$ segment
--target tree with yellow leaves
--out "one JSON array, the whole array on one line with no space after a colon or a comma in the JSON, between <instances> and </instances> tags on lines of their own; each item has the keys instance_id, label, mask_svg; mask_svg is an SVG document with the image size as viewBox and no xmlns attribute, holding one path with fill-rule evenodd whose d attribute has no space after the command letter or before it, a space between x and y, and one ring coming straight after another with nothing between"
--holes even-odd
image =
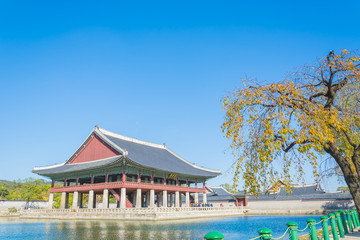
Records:
<instances>
[{"instance_id":1,"label":"tree with yellow leaves","mask_svg":"<svg viewBox=\"0 0 360 240\"><path fill-rule=\"evenodd\" d=\"M343 50L337 55L333 50L325 57L319 60L312 66L306 66L301 68L287 79L277 83L267 84L262 85L248 79L244 79L244 87L236 90L222 100L224 109L226 113L222 129L226 137L231 140L231 147L237 159L234 166L235 173L234 178L236 183L242 175L245 183L245 187L250 193L258 194L262 187L266 189L280 179L285 183L289 190L294 178L298 180L304 177L304 164L309 163L313 168L313 174L316 179L318 175L318 161L327 155L336 162L339 173L343 175L359 211L360 204L360 71L360 58L356 53Z\"/></svg>"}]
</instances>

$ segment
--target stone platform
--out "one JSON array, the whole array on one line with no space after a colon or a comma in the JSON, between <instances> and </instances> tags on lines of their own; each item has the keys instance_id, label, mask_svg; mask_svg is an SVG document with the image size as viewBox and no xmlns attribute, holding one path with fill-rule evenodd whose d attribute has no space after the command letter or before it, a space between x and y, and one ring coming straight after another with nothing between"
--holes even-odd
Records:
<instances>
[{"instance_id":1,"label":"stone platform","mask_svg":"<svg viewBox=\"0 0 360 240\"><path fill-rule=\"evenodd\" d=\"M53 209L49 210L43 209L37 209L25 210L20 213L20 218L43 219L69 219L73 220L92 219L97 220L101 219L126 220L169 220L181 219L198 218L239 216L249 211L250 210L242 207L183 207L177 208L171 207L173 208L136 208L114 209Z\"/></svg>"}]
</instances>

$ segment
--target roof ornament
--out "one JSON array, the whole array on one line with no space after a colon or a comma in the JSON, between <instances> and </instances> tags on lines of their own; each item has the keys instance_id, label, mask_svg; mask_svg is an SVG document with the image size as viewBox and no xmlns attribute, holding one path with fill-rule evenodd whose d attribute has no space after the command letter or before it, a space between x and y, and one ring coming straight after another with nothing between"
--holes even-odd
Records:
<instances>
[{"instance_id":1,"label":"roof ornament","mask_svg":"<svg viewBox=\"0 0 360 240\"><path fill-rule=\"evenodd\" d=\"M99 125L97 123L95 126L96 129L99 129Z\"/></svg>"}]
</instances>

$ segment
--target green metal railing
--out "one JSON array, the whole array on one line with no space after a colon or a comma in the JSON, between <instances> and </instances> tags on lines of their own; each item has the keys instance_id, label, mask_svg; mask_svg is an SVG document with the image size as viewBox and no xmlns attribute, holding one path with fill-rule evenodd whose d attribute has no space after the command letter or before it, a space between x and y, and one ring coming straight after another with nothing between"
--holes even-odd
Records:
<instances>
[{"instance_id":1,"label":"green metal railing","mask_svg":"<svg viewBox=\"0 0 360 240\"><path fill-rule=\"evenodd\" d=\"M339 240L339 237L344 238L346 233L348 234L356 230L360 227L359 213L354 209L347 211L341 209L337 212L331 213L327 216L321 216L319 222L312 218L307 219L307 224L305 228L301 230L298 229L298 223L291 221L286 224L287 228L285 232L281 236L276 238L272 236L272 230L266 227L262 228L258 231L259 236L248 240L257 240L255 239L264 240L277 240L284 239L288 233L288 235L290 240L299 240L298 233L309 229L308 239L313 240L318 240L318 234L322 234L320 239L326 240L330 240L329 228L331 229L331 233L334 240ZM207 240L224 239L224 237L221 233L217 232L210 232L203 238ZM320 231L316 229L316 225L322 224L322 228ZM328 222L330 219L330 228Z\"/></svg>"}]
</instances>

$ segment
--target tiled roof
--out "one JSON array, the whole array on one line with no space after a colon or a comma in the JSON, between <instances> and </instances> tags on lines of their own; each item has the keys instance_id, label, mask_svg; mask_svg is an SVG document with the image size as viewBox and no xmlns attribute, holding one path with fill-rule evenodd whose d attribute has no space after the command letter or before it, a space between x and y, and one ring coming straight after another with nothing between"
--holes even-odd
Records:
<instances>
[{"instance_id":1,"label":"tiled roof","mask_svg":"<svg viewBox=\"0 0 360 240\"><path fill-rule=\"evenodd\" d=\"M164 145L151 143L142 141L117 134L101 128L97 130L104 136L112 143L127 153L126 157L135 162L141 165L148 167L176 173L181 173L189 175L199 176L214 177L222 174L218 171L212 170L197 166L183 159L177 155L169 149Z\"/></svg>"},{"instance_id":2,"label":"tiled roof","mask_svg":"<svg viewBox=\"0 0 360 240\"><path fill-rule=\"evenodd\" d=\"M207 186L207 188L211 190L212 192L206 194L207 198L207 199L209 202L214 201L229 201L234 200L235 202L235 197L230 193L227 191L222 187L211 187ZM203 197L201 193L199 196L199 201L201 202Z\"/></svg>"},{"instance_id":3,"label":"tiled roof","mask_svg":"<svg viewBox=\"0 0 360 240\"><path fill-rule=\"evenodd\" d=\"M214 177L220 175L220 171L213 170L197 166L185 160L174 153L164 145L147 142L117 134L101 128L95 127L89 137L93 134L95 134L112 147L118 151L120 155L114 158L119 158L120 156L125 157L135 163L146 167L165 171L173 173L183 174L196 176L200 176L208 178ZM71 157L68 161L63 164L44 168L36 168L32 171L41 175L82 170L83 169L101 166L112 163L111 160L105 159L78 164L70 164Z\"/></svg>"},{"instance_id":4,"label":"tiled roof","mask_svg":"<svg viewBox=\"0 0 360 240\"><path fill-rule=\"evenodd\" d=\"M112 157L89 162L70 164L63 164L55 165L47 167L42 167L34 168L33 173L36 173L41 175L45 175L45 176L54 174L58 173L71 172L83 170L90 169L107 165L116 162L119 158L120 160L121 156L114 156L116 157Z\"/></svg>"},{"instance_id":5,"label":"tiled roof","mask_svg":"<svg viewBox=\"0 0 360 240\"><path fill-rule=\"evenodd\" d=\"M254 196L249 195L249 200L254 201L267 201L280 200L278 201L285 200L304 200L302 201L311 200L329 200L327 199L336 200L351 200L352 198L351 194L347 193L339 193L341 192L334 193L330 193L323 191L317 183L313 185L301 186L296 186L288 196L287 193L284 189L280 189L279 193L269 194L263 194L265 193L260 194L258 198Z\"/></svg>"}]
</instances>

